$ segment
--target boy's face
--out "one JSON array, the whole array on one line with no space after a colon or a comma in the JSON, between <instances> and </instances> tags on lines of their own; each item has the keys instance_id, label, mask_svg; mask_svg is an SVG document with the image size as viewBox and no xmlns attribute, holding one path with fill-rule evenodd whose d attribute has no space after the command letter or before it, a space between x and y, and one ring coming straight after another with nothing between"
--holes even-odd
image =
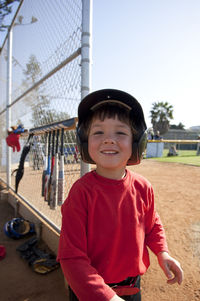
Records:
<instances>
[{"instance_id":1,"label":"boy's face","mask_svg":"<svg viewBox=\"0 0 200 301\"><path fill-rule=\"evenodd\" d=\"M94 119L91 124L88 137L88 151L91 157L97 166L97 172L103 176L107 177L108 172L114 173L112 172L120 173L120 170L123 174L126 167L127 162L131 156L132 152L132 133L131 129L129 125L121 121L117 118L106 118L102 121L99 119Z\"/></svg>"}]
</instances>

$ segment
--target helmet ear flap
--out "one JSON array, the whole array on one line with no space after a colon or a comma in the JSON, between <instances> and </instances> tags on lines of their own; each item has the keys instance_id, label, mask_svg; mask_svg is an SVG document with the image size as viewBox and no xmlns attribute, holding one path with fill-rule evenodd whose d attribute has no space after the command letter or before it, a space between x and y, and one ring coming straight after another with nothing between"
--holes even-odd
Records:
<instances>
[{"instance_id":1,"label":"helmet ear flap","mask_svg":"<svg viewBox=\"0 0 200 301\"><path fill-rule=\"evenodd\" d=\"M132 147L132 155L128 162L127 161L127 165L135 165L140 164L140 163L143 158L144 154L147 144L147 131L144 131L140 136L138 140L139 141L134 141Z\"/></svg>"},{"instance_id":2,"label":"helmet ear flap","mask_svg":"<svg viewBox=\"0 0 200 301\"><path fill-rule=\"evenodd\" d=\"M76 130L77 146L81 156L81 158L83 161L83 162L91 164L95 164L95 163L91 158L88 151L88 139L86 134L82 126L78 126Z\"/></svg>"}]
</instances>

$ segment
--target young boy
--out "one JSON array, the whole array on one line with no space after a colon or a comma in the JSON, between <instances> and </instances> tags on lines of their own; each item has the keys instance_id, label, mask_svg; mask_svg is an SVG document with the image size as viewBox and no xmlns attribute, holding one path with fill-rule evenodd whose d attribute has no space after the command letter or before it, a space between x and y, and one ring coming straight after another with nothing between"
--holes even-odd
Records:
<instances>
[{"instance_id":1,"label":"young boy","mask_svg":"<svg viewBox=\"0 0 200 301\"><path fill-rule=\"evenodd\" d=\"M65 277L69 286L70 300L93 301L141 300L140 285L140 276L146 272L149 266L149 258L147 246L153 251L170 284L177 283L181 284L183 277L183 273L179 263L169 255L163 226L154 206L154 194L151 184L143 177L130 171L126 166L140 163L146 144L146 126L142 108L138 101L130 95L122 91L110 89L106 89L91 93L82 100L78 109L78 125L77 132L78 144L83 162L96 164L96 169L86 174L74 183L62 208L62 225L59 246L58 257Z\"/></svg>"}]
</instances>

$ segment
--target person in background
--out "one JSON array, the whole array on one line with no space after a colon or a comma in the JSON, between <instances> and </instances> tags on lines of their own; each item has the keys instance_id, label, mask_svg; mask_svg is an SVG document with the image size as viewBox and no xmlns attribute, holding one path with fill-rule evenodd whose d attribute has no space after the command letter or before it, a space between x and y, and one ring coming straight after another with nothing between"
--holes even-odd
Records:
<instances>
[{"instance_id":1,"label":"person in background","mask_svg":"<svg viewBox=\"0 0 200 301\"><path fill-rule=\"evenodd\" d=\"M198 143L197 144L197 150L196 154L197 156L200 155L200 142ZM197 139L200 140L200 134Z\"/></svg>"},{"instance_id":2,"label":"person in background","mask_svg":"<svg viewBox=\"0 0 200 301\"><path fill-rule=\"evenodd\" d=\"M162 139L160 135L160 131L157 130L155 133L154 138L155 140L159 140Z\"/></svg>"},{"instance_id":3,"label":"person in background","mask_svg":"<svg viewBox=\"0 0 200 301\"><path fill-rule=\"evenodd\" d=\"M154 139L154 135L153 128L149 128L147 134L147 139L149 140L153 140Z\"/></svg>"}]
</instances>

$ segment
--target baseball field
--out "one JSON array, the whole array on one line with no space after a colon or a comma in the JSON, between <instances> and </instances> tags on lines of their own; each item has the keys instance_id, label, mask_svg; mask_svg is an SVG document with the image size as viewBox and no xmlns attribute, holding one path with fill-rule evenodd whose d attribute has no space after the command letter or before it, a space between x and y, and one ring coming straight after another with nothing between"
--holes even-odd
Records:
<instances>
[{"instance_id":1,"label":"baseball field","mask_svg":"<svg viewBox=\"0 0 200 301\"><path fill-rule=\"evenodd\" d=\"M167 237L170 253L174 257L180 262L184 272L184 280L181 286L177 285L170 286L166 282L165 276L158 265L155 255L151 253L151 265L148 271L142 278L142 300L147 301L195 301L200 300L200 198L200 167L198 166L177 163L161 162L153 160L143 160L142 164L135 166L129 168L146 177L153 185L155 193L156 207L164 225ZM0 237L0 244L6 245L7 253L6 257L0 261L1 269L0 277L1 295L1 300L6 301L60 301L67 300L67 296L65 291L62 274L60 269L54 271L46 275L38 275L31 270L27 263L20 259L15 249L19 242L11 240L5 236L1 228ZM6 204L1 202L0 217L1 227L6 220L12 216L11 208L7 211L3 209ZM26 185L32 182L28 181Z\"/></svg>"}]
</instances>

